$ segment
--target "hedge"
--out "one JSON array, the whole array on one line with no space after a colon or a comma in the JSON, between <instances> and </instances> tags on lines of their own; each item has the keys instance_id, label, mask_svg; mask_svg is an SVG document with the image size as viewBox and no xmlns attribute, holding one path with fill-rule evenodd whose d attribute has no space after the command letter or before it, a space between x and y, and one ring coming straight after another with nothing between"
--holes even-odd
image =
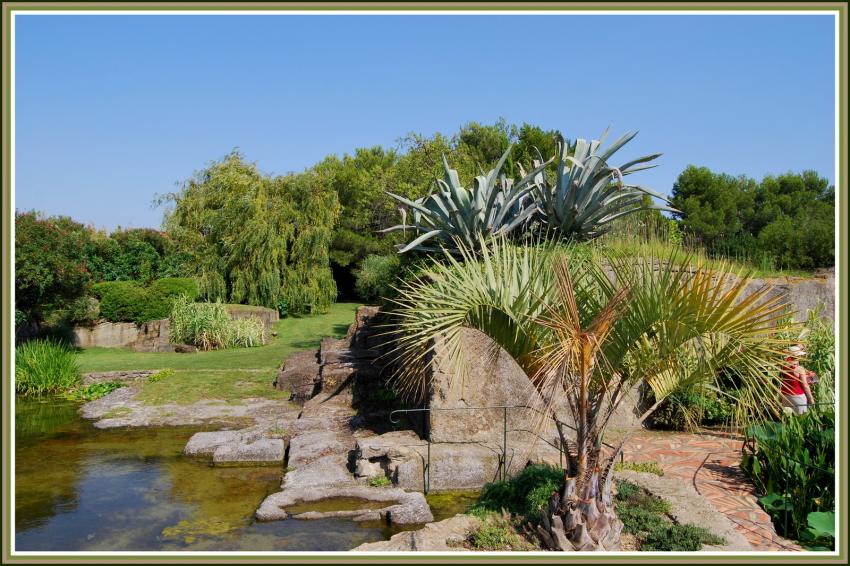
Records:
<instances>
[{"instance_id":1,"label":"hedge","mask_svg":"<svg viewBox=\"0 0 850 566\"><path fill-rule=\"evenodd\" d=\"M92 294L100 300L100 314L102 318L114 322L133 322L140 324L152 320L168 318L175 297L185 295L193 302L198 297L198 288L194 279L182 278L167 278L154 281L150 286L144 286L132 281L118 281L104 282L93 285L91 289Z\"/></svg>"}]
</instances>

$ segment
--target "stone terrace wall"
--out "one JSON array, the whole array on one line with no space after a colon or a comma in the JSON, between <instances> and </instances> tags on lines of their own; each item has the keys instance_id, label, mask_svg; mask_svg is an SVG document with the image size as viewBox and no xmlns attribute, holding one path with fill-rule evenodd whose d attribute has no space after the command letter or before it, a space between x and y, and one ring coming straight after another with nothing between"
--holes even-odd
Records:
<instances>
[{"instance_id":1,"label":"stone terrace wall","mask_svg":"<svg viewBox=\"0 0 850 566\"><path fill-rule=\"evenodd\" d=\"M170 324L168 319L153 320L141 325L129 322L102 322L92 327L77 326L73 330L75 346L82 347L129 348L141 352L166 352L174 350L174 345L170 343ZM232 319L243 319L254 315L262 320L268 333L274 323L280 319L277 310L260 307L244 308L227 308Z\"/></svg>"}]
</instances>

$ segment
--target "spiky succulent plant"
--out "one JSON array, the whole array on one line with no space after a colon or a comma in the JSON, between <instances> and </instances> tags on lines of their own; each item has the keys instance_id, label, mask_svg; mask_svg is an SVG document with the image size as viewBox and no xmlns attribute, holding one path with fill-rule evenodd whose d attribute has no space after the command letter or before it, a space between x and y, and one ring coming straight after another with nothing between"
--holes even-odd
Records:
<instances>
[{"instance_id":1,"label":"spiky succulent plant","mask_svg":"<svg viewBox=\"0 0 850 566\"><path fill-rule=\"evenodd\" d=\"M412 224L403 223L386 229L381 232L410 231L417 235L412 241L398 246L400 254L411 250L428 251L438 251L441 247L451 250L460 242L467 246L475 246L483 236L508 234L528 224L537 212L537 208L530 196L536 176L544 169L546 164L538 164L531 172L518 182L499 174L511 150L510 146L501 157L494 169L485 174L475 177L472 189L463 188L456 170L450 168L445 156L442 157L445 174L444 179L437 181L437 190L415 201L395 194L387 193L410 211Z\"/></svg>"},{"instance_id":2,"label":"spiky succulent plant","mask_svg":"<svg viewBox=\"0 0 850 566\"><path fill-rule=\"evenodd\" d=\"M620 217L642 210L651 209L677 211L669 207L645 202L646 195L667 201L666 197L640 185L625 183L625 177L638 171L655 167L647 164L659 157L660 153L640 157L617 167L610 166L609 161L618 150L636 136L637 132L627 133L603 150L602 146L608 134L607 128L598 140L577 139L573 150L564 141L559 144L559 155L555 180L547 177L545 169L536 168L532 196L539 211L538 216L544 229L556 237L574 240L587 240L600 236L610 228L610 223Z\"/></svg>"}]
</instances>

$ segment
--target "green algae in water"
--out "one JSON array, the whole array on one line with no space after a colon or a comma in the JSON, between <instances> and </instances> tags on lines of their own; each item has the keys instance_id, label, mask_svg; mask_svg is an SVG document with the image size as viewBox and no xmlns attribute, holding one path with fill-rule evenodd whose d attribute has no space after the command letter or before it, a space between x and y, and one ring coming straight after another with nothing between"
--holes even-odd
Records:
<instances>
[{"instance_id":1,"label":"green algae in water","mask_svg":"<svg viewBox=\"0 0 850 566\"><path fill-rule=\"evenodd\" d=\"M465 490L467 491L460 491L432 492L425 496L430 507L435 521L440 521L468 511L476 502L480 494L480 491Z\"/></svg>"},{"instance_id":2,"label":"green algae in water","mask_svg":"<svg viewBox=\"0 0 850 566\"><path fill-rule=\"evenodd\" d=\"M362 525L346 520L254 522L254 511L266 496L280 489L281 467L214 467L208 462L182 456L184 444L199 427L97 429L77 415L79 404L60 401L24 402L16 399L16 514L15 537L17 550L52 551L99 550L120 551L165 550L347 550L362 543L385 539L388 531L380 525Z\"/></svg>"}]
</instances>

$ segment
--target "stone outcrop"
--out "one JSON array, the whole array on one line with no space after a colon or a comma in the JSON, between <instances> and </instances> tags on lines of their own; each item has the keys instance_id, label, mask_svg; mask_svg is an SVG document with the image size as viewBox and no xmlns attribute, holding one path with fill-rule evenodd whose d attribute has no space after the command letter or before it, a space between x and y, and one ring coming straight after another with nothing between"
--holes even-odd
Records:
<instances>
[{"instance_id":1,"label":"stone outcrop","mask_svg":"<svg viewBox=\"0 0 850 566\"><path fill-rule=\"evenodd\" d=\"M281 438L267 438L260 432L247 433L242 431L219 431L215 432L199 432L192 436L184 449L184 454L191 456L210 456L215 465L230 465L247 464L251 465L266 464L282 465L285 453L285 440Z\"/></svg>"},{"instance_id":2,"label":"stone outcrop","mask_svg":"<svg viewBox=\"0 0 850 566\"><path fill-rule=\"evenodd\" d=\"M430 552L439 551L463 551L468 550L461 545L473 531L481 526L481 521L475 517L468 515L457 515L457 516L437 522L427 524L424 528L418 530L406 531L393 535L389 540L363 544L351 550L361 552L368 552L399 551L403 552L420 551Z\"/></svg>"},{"instance_id":3,"label":"stone outcrop","mask_svg":"<svg viewBox=\"0 0 850 566\"><path fill-rule=\"evenodd\" d=\"M352 486L333 486L320 490L310 487L290 488L265 498L255 515L259 521L281 520L289 518L298 519L348 518L356 521L366 521L385 520L395 524L422 524L434 520L424 495L418 492L410 492L396 488L376 488L359 485ZM341 498L361 500L359 508L328 511L299 511L290 514L286 509L294 506L309 507L308 503L329 502Z\"/></svg>"},{"instance_id":4,"label":"stone outcrop","mask_svg":"<svg viewBox=\"0 0 850 566\"><path fill-rule=\"evenodd\" d=\"M316 351L303 351L290 355L285 361L275 380L274 385L277 389L290 392L291 399L295 401L303 401L312 398L318 391L321 385L320 367Z\"/></svg>"},{"instance_id":5,"label":"stone outcrop","mask_svg":"<svg viewBox=\"0 0 850 566\"><path fill-rule=\"evenodd\" d=\"M280 492L267 496L256 512L257 519L263 521L287 519L349 518L356 521L383 520L398 524L428 523L433 518L423 494L396 488L389 489L368 487L364 478L355 476L349 465L357 443L356 434L369 434L357 426L364 423L353 408L359 388L366 387L376 379L380 372L380 365L376 363L376 351L367 347L372 331L367 322L378 312L375 308L361 307L345 338L339 340L327 338L322 341L319 351L291 356L285 361L275 386L293 391L293 398L306 398L298 419L291 424L286 473L283 478ZM363 505L355 509L341 509L326 511L309 510L309 504L321 502L322 508L333 507L333 499L354 498L363 500ZM297 505L301 510L296 513L286 510Z\"/></svg>"}]
</instances>

